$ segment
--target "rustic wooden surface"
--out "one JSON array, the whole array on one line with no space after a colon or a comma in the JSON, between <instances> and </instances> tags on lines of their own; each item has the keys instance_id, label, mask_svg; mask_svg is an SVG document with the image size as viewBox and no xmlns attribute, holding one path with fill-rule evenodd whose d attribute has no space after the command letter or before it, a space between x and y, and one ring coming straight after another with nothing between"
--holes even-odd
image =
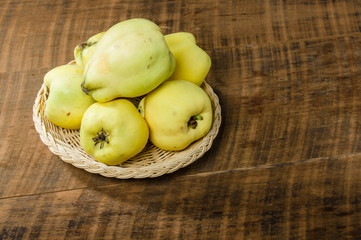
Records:
<instances>
[{"instance_id":1,"label":"rustic wooden surface","mask_svg":"<svg viewBox=\"0 0 361 240\"><path fill-rule=\"evenodd\" d=\"M361 239L361 5L361 1L293 0L288 1L274 0L257 1L185 0L120 1L112 0L0 0L0 90L0 239ZM165 34L180 31L192 32L196 37L199 45L209 53L213 62L207 81L219 96L222 108L223 123L218 136L210 151L195 163L174 173L154 179L132 180L110 179L81 170L63 162L42 143L32 122L32 107L45 73L52 68L72 60L74 46L117 22L134 17L147 18L159 24Z\"/></svg>"}]
</instances>

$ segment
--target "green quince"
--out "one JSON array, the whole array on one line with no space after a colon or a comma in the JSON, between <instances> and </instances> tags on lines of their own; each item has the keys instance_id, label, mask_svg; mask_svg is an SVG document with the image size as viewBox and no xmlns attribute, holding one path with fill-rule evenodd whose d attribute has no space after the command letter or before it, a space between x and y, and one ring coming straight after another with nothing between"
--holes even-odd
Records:
<instances>
[{"instance_id":1,"label":"green quince","mask_svg":"<svg viewBox=\"0 0 361 240\"><path fill-rule=\"evenodd\" d=\"M157 147L164 150L173 151L179 151L184 149L193 142L201 138L207 134L211 128L213 120L213 112L211 100L203 89L190 81L182 80L170 80L163 83L156 89L145 96L140 102L138 106L138 110L148 124L150 133L150 141Z\"/></svg>"},{"instance_id":2,"label":"green quince","mask_svg":"<svg viewBox=\"0 0 361 240\"><path fill-rule=\"evenodd\" d=\"M95 102L92 98L83 92L80 85L83 80L83 69L81 66L74 64L65 65L59 66L51 70L44 76L45 94L45 100L46 104L45 109L45 114L49 120L52 123L63 128L72 129L79 129L83 115L88 107Z\"/></svg>"},{"instance_id":3,"label":"green quince","mask_svg":"<svg viewBox=\"0 0 361 240\"><path fill-rule=\"evenodd\" d=\"M149 132L148 127L145 121L139 113L136 108L129 100L123 99L118 99L103 103L97 102L90 106L86 111L82 120L80 132L80 143L86 153L93 157L100 162L109 165L117 165L125 161L139 153L145 146L148 140Z\"/></svg>"},{"instance_id":4,"label":"green quince","mask_svg":"<svg viewBox=\"0 0 361 240\"><path fill-rule=\"evenodd\" d=\"M104 34L106 32L101 32L89 38L87 41L83 42L75 47L74 52L74 58L77 64L83 67L85 67L90 58L93 54L97 43Z\"/></svg>"},{"instance_id":5,"label":"green quince","mask_svg":"<svg viewBox=\"0 0 361 240\"><path fill-rule=\"evenodd\" d=\"M98 102L105 102L120 97L135 97L143 95L151 91L157 87L171 76L175 67L175 62L174 57L169 48L159 27L151 21L137 18L123 21L116 24L106 31L97 43L93 54L85 66L84 75L84 80L82 84L83 91L90 95Z\"/></svg>"},{"instance_id":6,"label":"green quince","mask_svg":"<svg viewBox=\"0 0 361 240\"><path fill-rule=\"evenodd\" d=\"M171 51L174 56L176 62L176 66L174 72L170 78L170 80L185 80L190 81L200 86L209 72L211 65L211 59L209 55L202 49L196 45L196 40L193 34L186 32L179 32L165 35L165 39Z\"/></svg>"}]
</instances>

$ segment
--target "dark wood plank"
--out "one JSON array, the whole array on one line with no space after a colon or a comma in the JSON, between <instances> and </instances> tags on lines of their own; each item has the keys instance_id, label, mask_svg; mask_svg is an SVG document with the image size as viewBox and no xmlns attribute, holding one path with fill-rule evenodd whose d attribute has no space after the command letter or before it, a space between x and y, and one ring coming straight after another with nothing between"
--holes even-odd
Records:
<instances>
[{"instance_id":1,"label":"dark wood plank","mask_svg":"<svg viewBox=\"0 0 361 240\"><path fill-rule=\"evenodd\" d=\"M293 41L297 40L360 33L361 17L358 11L361 7L361 3L357 1L279 1L226 1L214 0L200 1L192 0L186 1L174 0L152 1L86 1L66 0L44 1L40 0L15 2L11 0L5 0L0 3L2 13L0 20L0 46L2 52L0 59L0 72L49 68L66 63L73 59L73 50L76 45L93 35L108 28L119 21L136 17L142 17L150 19L159 24L165 34L178 31L186 31L194 33L200 45L208 51L221 48L258 45L263 43Z\"/></svg>"},{"instance_id":2,"label":"dark wood plank","mask_svg":"<svg viewBox=\"0 0 361 240\"><path fill-rule=\"evenodd\" d=\"M215 89L220 98L223 109L223 124L218 138L215 145L206 155L205 159L194 164L188 172L210 171L221 169L228 169L303 160L318 157L324 157L342 154L349 154L360 151L360 143L361 129L359 124L361 103L360 94L361 86L359 81L361 60L358 54L361 47L358 36L352 36L318 40L303 41L284 44L272 44L228 50L213 50L212 57L214 64L208 79L210 83Z\"/></svg>"},{"instance_id":3,"label":"dark wood plank","mask_svg":"<svg viewBox=\"0 0 361 240\"><path fill-rule=\"evenodd\" d=\"M124 181L108 186L57 192L2 199L0 206L0 238L5 239L176 239L359 239L361 235L360 225L361 221L360 201L361 197L361 178L359 172L361 165L361 154L356 154L351 156L343 156L311 159L301 162L270 165L191 175L173 179L158 178L151 181Z\"/></svg>"}]
</instances>

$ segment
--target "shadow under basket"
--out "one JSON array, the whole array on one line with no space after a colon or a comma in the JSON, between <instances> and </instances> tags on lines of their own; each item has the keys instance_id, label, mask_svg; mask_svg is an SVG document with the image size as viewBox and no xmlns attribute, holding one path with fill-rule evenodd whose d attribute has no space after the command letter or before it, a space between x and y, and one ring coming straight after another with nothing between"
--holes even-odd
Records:
<instances>
[{"instance_id":1,"label":"shadow under basket","mask_svg":"<svg viewBox=\"0 0 361 240\"><path fill-rule=\"evenodd\" d=\"M210 149L214 139L218 133L221 122L221 109L218 98L209 84L204 81L201 86L211 99L213 110L213 121L211 130L202 138L194 142L184 150L175 152L162 150L156 147L149 141L144 149L137 155L123 163L115 166L109 166L97 161L86 153L80 145L80 137L79 130L64 129L53 124L47 119L44 113L45 105L44 86L43 84L37 95L33 108L33 119L36 130L39 134L42 141L52 152L60 157L65 162L94 174L99 174L103 176L122 179L137 178L152 178L171 173L192 163L204 155L204 153ZM135 98L130 100L135 103L140 100Z\"/></svg>"}]
</instances>

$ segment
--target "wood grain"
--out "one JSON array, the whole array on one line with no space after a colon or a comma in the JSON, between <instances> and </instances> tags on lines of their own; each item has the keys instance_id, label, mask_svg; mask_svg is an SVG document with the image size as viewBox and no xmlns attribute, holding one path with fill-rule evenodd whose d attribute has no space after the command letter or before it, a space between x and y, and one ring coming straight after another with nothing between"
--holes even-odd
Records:
<instances>
[{"instance_id":1,"label":"wood grain","mask_svg":"<svg viewBox=\"0 0 361 240\"><path fill-rule=\"evenodd\" d=\"M99 187L47 193L1 200L0 224L4 227L0 236L6 239L22 238L28 239L199 239L358 239L361 235L360 227L361 222L360 201L361 186L359 170L361 166L358 156L340 156L329 158L318 158L295 163L278 164L267 166L184 176L172 180L161 178L150 181L126 182ZM24 217L28 218L24 222L18 221Z\"/></svg>"},{"instance_id":2,"label":"wood grain","mask_svg":"<svg viewBox=\"0 0 361 240\"><path fill-rule=\"evenodd\" d=\"M40 0L15 2L11 0L5 0L0 3L2 12L0 22L2 27L0 31L0 46L3 50L0 65L0 72L47 68L66 63L73 58L73 48L78 44L94 34L105 30L117 22L128 18L141 17L147 18L159 24L165 34L178 31L185 31L192 32L201 46L208 51L221 48L228 48L251 45L258 45L271 42L284 42L352 34L360 32L361 17L358 11L361 7L361 3L357 1L290 1L286 4L282 1L217 1L213 0L203 1L181 1L177 0L159 1L109 1L105 2L95 1L58 0L49 2Z\"/></svg>"},{"instance_id":3,"label":"wood grain","mask_svg":"<svg viewBox=\"0 0 361 240\"><path fill-rule=\"evenodd\" d=\"M178 0L124 1L28 0L23 1L3 0L0 4L0 82L2 95L0 101L0 239L360 239L361 203L360 179L361 149L361 2L343 0L291 1L271 0L262 1ZM223 122L218 136L210 150L195 163L174 173L156 179L120 180L105 178L68 165L52 154L41 141L32 123L32 107L45 73L54 67L73 60L73 49L80 42L122 20L136 17L148 18L159 24L164 34L180 31L193 32L199 44L212 58L212 67L206 79L220 98Z\"/></svg>"}]
</instances>

